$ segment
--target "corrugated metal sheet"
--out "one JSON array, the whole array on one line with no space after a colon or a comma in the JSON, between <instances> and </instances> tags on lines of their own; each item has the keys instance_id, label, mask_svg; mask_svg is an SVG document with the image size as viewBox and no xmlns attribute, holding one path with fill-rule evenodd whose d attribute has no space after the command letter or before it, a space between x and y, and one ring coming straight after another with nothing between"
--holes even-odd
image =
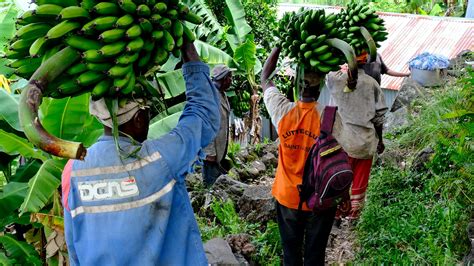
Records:
<instances>
[{"instance_id":1,"label":"corrugated metal sheet","mask_svg":"<svg viewBox=\"0 0 474 266\"><path fill-rule=\"evenodd\" d=\"M401 72L408 72L408 60L423 52L429 52L443 55L449 58L455 57L460 52L467 49L474 50L474 19L423 16L407 14L389 13L380 12L379 15L385 20L387 31L389 32L388 39L382 43L378 51L381 55L386 65L391 69ZM280 16L285 12L298 10L302 6L315 9L324 9L330 13L339 12L340 7L294 4L280 4L278 11ZM381 87L397 91L400 88L403 78L392 77L387 75L383 75Z\"/></svg>"}]
</instances>

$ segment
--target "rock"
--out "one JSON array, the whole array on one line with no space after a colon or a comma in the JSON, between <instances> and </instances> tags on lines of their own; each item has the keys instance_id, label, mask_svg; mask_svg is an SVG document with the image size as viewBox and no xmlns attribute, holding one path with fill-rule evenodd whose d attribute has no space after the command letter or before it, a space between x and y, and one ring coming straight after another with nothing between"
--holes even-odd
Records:
<instances>
[{"instance_id":1,"label":"rock","mask_svg":"<svg viewBox=\"0 0 474 266\"><path fill-rule=\"evenodd\" d=\"M276 168L276 167L278 163L278 158L272 153L268 152L264 154L261 159L262 163L269 168L270 166L274 168Z\"/></svg>"},{"instance_id":2,"label":"rock","mask_svg":"<svg viewBox=\"0 0 474 266\"><path fill-rule=\"evenodd\" d=\"M404 78L403 82L396 98L394 102L390 111L394 112L403 107L404 106L409 106L413 99L417 98L425 93L423 93L423 87L419 85L416 81L410 78Z\"/></svg>"},{"instance_id":3,"label":"rock","mask_svg":"<svg viewBox=\"0 0 474 266\"><path fill-rule=\"evenodd\" d=\"M257 169L259 173L260 175L260 173L264 173L266 170L267 169L264 163L260 161L257 160L253 162L252 161L251 166Z\"/></svg>"},{"instance_id":4,"label":"rock","mask_svg":"<svg viewBox=\"0 0 474 266\"><path fill-rule=\"evenodd\" d=\"M250 259L252 255L256 252L256 248L255 247L251 242L251 240L250 235L246 234L238 234L234 235L227 235L226 240L229 245L232 249L233 252L239 254L243 255L246 259Z\"/></svg>"},{"instance_id":5,"label":"rock","mask_svg":"<svg viewBox=\"0 0 474 266\"><path fill-rule=\"evenodd\" d=\"M244 163L248 161L249 153L247 149L242 149L237 153L236 158L237 159L241 162Z\"/></svg>"},{"instance_id":6,"label":"rock","mask_svg":"<svg viewBox=\"0 0 474 266\"><path fill-rule=\"evenodd\" d=\"M278 149L279 141L277 138L277 140L273 142L263 146L262 150L263 154L270 153L275 154L273 155L278 156Z\"/></svg>"},{"instance_id":7,"label":"rock","mask_svg":"<svg viewBox=\"0 0 474 266\"><path fill-rule=\"evenodd\" d=\"M187 175L185 180L188 191L192 191L196 189L197 188L201 188L203 187L203 183L202 174L200 173L193 173Z\"/></svg>"},{"instance_id":8,"label":"rock","mask_svg":"<svg viewBox=\"0 0 474 266\"><path fill-rule=\"evenodd\" d=\"M250 222L258 222L263 224L272 219L276 218L275 206L275 202L271 194L271 186L248 186L245 190L242 196L239 200L237 204L239 208L239 216L246 220Z\"/></svg>"},{"instance_id":9,"label":"rock","mask_svg":"<svg viewBox=\"0 0 474 266\"><path fill-rule=\"evenodd\" d=\"M215 238L210 240L204 244L204 248L206 256L210 265L239 265L239 261L235 257L232 252L232 250L228 243L223 239L219 238Z\"/></svg>"},{"instance_id":10,"label":"rock","mask_svg":"<svg viewBox=\"0 0 474 266\"><path fill-rule=\"evenodd\" d=\"M408 112L407 107L403 107L398 109L394 112L390 112L386 114L386 118L384 126L384 131L387 132L392 132L403 126L407 125L409 123L408 118L409 113Z\"/></svg>"},{"instance_id":11,"label":"rock","mask_svg":"<svg viewBox=\"0 0 474 266\"><path fill-rule=\"evenodd\" d=\"M221 199L225 201L230 198L233 202L237 202L242 195L244 191L248 186L247 184L241 182L234 179L227 175L222 175L217 179L212 188L212 194Z\"/></svg>"},{"instance_id":12,"label":"rock","mask_svg":"<svg viewBox=\"0 0 474 266\"><path fill-rule=\"evenodd\" d=\"M427 148L423 149L416 157L413 161L412 166L413 164L412 169L416 171L422 171L426 168L425 163L429 162L432 154L434 154L434 150L430 147Z\"/></svg>"},{"instance_id":13,"label":"rock","mask_svg":"<svg viewBox=\"0 0 474 266\"><path fill-rule=\"evenodd\" d=\"M243 255L235 253L234 254L235 257L239 263L239 265L251 265L246 259Z\"/></svg>"}]
</instances>

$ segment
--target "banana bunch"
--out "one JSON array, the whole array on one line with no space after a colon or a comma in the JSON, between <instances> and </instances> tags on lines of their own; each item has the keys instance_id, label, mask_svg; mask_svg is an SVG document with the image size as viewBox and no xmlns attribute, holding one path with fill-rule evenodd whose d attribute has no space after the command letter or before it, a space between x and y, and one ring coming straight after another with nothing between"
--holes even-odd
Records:
<instances>
[{"instance_id":1,"label":"banana bunch","mask_svg":"<svg viewBox=\"0 0 474 266\"><path fill-rule=\"evenodd\" d=\"M374 11L370 9L368 5L360 3L358 4L351 2L348 6L339 13L336 20L336 25L340 33L339 37L349 43L355 50L356 54L360 54L362 50L368 50L367 41L361 32L361 27L365 27L373 39L377 48L380 47L380 43L387 39L388 34L384 26L384 22Z\"/></svg>"},{"instance_id":2,"label":"banana bunch","mask_svg":"<svg viewBox=\"0 0 474 266\"><path fill-rule=\"evenodd\" d=\"M17 23L19 27L6 52L6 58L15 60L9 64L18 76L29 79L42 63L63 48L69 46L80 52L82 60L76 62L59 78L50 83L44 95L59 98L91 92L93 98L110 97L125 98L135 93L140 94L146 93L145 85L142 85L143 75L151 69L164 64L171 56L180 57L180 49L185 39L193 42L195 38L193 33L186 25L185 21L199 25L203 19L190 11L188 6L178 0L117 0L113 1L87 0L36 0L37 8L26 12L18 18Z\"/></svg>"},{"instance_id":3,"label":"banana bunch","mask_svg":"<svg viewBox=\"0 0 474 266\"><path fill-rule=\"evenodd\" d=\"M339 65L343 64L345 60L344 54L327 42L328 39L337 38L339 33L335 23L337 16L334 14L326 15L324 10L305 10L301 9L298 13L293 12L285 13L279 24L275 34L280 40L280 45L283 49L285 55L296 59L298 63L304 65L306 69L325 74L339 69Z\"/></svg>"}]
</instances>

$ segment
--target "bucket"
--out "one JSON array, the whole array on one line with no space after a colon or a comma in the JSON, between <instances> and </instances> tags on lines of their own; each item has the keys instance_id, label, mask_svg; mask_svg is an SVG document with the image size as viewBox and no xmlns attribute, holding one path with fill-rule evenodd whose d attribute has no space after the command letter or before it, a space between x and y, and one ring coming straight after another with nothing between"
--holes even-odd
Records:
<instances>
[{"instance_id":1,"label":"bucket","mask_svg":"<svg viewBox=\"0 0 474 266\"><path fill-rule=\"evenodd\" d=\"M425 87L440 86L443 82L443 78L445 74L445 69L426 70L422 70L414 68L410 69L412 77L412 79L419 83L421 85Z\"/></svg>"}]
</instances>

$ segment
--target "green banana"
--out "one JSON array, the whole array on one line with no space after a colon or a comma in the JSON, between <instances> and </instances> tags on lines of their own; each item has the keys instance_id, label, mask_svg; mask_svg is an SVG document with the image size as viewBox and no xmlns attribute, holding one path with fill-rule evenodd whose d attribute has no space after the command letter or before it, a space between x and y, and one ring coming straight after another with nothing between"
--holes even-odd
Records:
<instances>
[{"instance_id":1,"label":"green banana","mask_svg":"<svg viewBox=\"0 0 474 266\"><path fill-rule=\"evenodd\" d=\"M38 57L44 53L47 47L47 42L49 41L45 38L47 37L40 37L31 45L29 49L29 53L31 57Z\"/></svg>"},{"instance_id":2,"label":"green banana","mask_svg":"<svg viewBox=\"0 0 474 266\"><path fill-rule=\"evenodd\" d=\"M168 18L161 18L158 22L158 23L162 28L168 30L166 29L170 29L172 25L172 21Z\"/></svg>"},{"instance_id":3,"label":"green banana","mask_svg":"<svg viewBox=\"0 0 474 266\"><path fill-rule=\"evenodd\" d=\"M16 23L20 25L26 25L32 23L43 22L47 22L47 18L43 17L37 16L34 14L33 10L27 10L18 18Z\"/></svg>"},{"instance_id":4,"label":"green banana","mask_svg":"<svg viewBox=\"0 0 474 266\"><path fill-rule=\"evenodd\" d=\"M176 38L182 37L184 32L184 28L182 22L180 21L175 21L172 26L172 30L171 31L173 36Z\"/></svg>"},{"instance_id":5,"label":"green banana","mask_svg":"<svg viewBox=\"0 0 474 266\"><path fill-rule=\"evenodd\" d=\"M89 14L89 12L85 9L81 7L77 6L70 6L70 7L63 8L59 14L59 18L62 20L77 19L86 19L90 17Z\"/></svg>"},{"instance_id":6,"label":"green banana","mask_svg":"<svg viewBox=\"0 0 474 266\"><path fill-rule=\"evenodd\" d=\"M196 40L196 37L194 33L184 24L183 25L183 37L190 42L192 42Z\"/></svg>"},{"instance_id":7,"label":"green banana","mask_svg":"<svg viewBox=\"0 0 474 266\"><path fill-rule=\"evenodd\" d=\"M168 60L169 56L169 52L168 52L161 47L157 47L155 51L155 55L153 59L153 62L158 65L162 65L163 64Z\"/></svg>"},{"instance_id":8,"label":"green banana","mask_svg":"<svg viewBox=\"0 0 474 266\"><path fill-rule=\"evenodd\" d=\"M121 9L130 14L134 14L136 12L137 6L132 0L121 0L118 2Z\"/></svg>"},{"instance_id":9,"label":"green banana","mask_svg":"<svg viewBox=\"0 0 474 266\"><path fill-rule=\"evenodd\" d=\"M126 53L118 57L115 61L116 64L127 65L135 62L139 57L139 52L131 54Z\"/></svg>"},{"instance_id":10,"label":"green banana","mask_svg":"<svg viewBox=\"0 0 474 266\"><path fill-rule=\"evenodd\" d=\"M143 4L142 4L138 6L136 11L138 16L143 17L147 17L151 15L151 10L147 5Z\"/></svg>"},{"instance_id":11,"label":"green banana","mask_svg":"<svg viewBox=\"0 0 474 266\"><path fill-rule=\"evenodd\" d=\"M70 79L60 84L57 89L61 95L72 95L82 90L82 88L76 84L76 82L72 79Z\"/></svg>"},{"instance_id":12,"label":"green banana","mask_svg":"<svg viewBox=\"0 0 474 266\"><path fill-rule=\"evenodd\" d=\"M132 72L131 71L131 75L127 85L123 88L120 90L120 94L125 95L127 95L134 91L135 86L136 78L134 73Z\"/></svg>"},{"instance_id":13,"label":"green banana","mask_svg":"<svg viewBox=\"0 0 474 266\"><path fill-rule=\"evenodd\" d=\"M148 52L152 51L155 46L155 42L153 41L148 41L146 42L145 43L143 49L144 50Z\"/></svg>"},{"instance_id":14,"label":"green banana","mask_svg":"<svg viewBox=\"0 0 474 266\"><path fill-rule=\"evenodd\" d=\"M166 3L162 2L158 2L160 3L155 4L153 8L153 11L158 14L163 14L167 11L167 7Z\"/></svg>"},{"instance_id":15,"label":"green banana","mask_svg":"<svg viewBox=\"0 0 474 266\"><path fill-rule=\"evenodd\" d=\"M15 34L16 38L21 39L30 40L34 40L45 35L49 30L51 27L51 25L46 23L33 23L20 27Z\"/></svg>"},{"instance_id":16,"label":"green banana","mask_svg":"<svg viewBox=\"0 0 474 266\"><path fill-rule=\"evenodd\" d=\"M184 19L189 22L193 24L194 24L198 25L202 23L202 18L194 13L192 12L190 12L184 16Z\"/></svg>"},{"instance_id":17,"label":"green banana","mask_svg":"<svg viewBox=\"0 0 474 266\"><path fill-rule=\"evenodd\" d=\"M328 50L329 52L329 46L327 45L323 45L318 48L314 49L314 53L318 55L320 55L326 53Z\"/></svg>"},{"instance_id":18,"label":"green banana","mask_svg":"<svg viewBox=\"0 0 474 266\"><path fill-rule=\"evenodd\" d=\"M89 62L85 64L88 70L99 72L105 72L109 70L113 65L109 63L95 63Z\"/></svg>"},{"instance_id":19,"label":"green banana","mask_svg":"<svg viewBox=\"0 0 474 266\"><path fill-rule=\"evenodd\" d=\"M184 38L182 37L180 37L176 39L175 42L175 47L178 48L178 49L173 50L175 51L178 50L178 52L180 47L181 48L182 47L184 43ZM177 55L176 57L178 57Z\"/></svg>"},{"instance_id":20,"label":"green banana","mask_svg":"<svg viewBox=\"0 0 474 266\"><path fill-rule=\"evenodd\" d=\"M150 51L146 51L145 53L141 55L139 60L138 61L138 67L141 68L145 67L150 61L152 56L152 52Z\"/></svg>"},{"instance_id":21,"label":"green banana","mask_svg":"<svg viewBox=\"0 0 474 266\"><path fill-rule=\"evenodd\" d=\"M88 86L96 83L104 79L105 78L105 74L99 72L93 71L88 71L79 75L76 80L76 83L80 85L81 86Z\"/></svg>"},{"instance_id":22,"label":"green banana","mask_svg":"<svg viewBox=\"0 0 474 266\"><path fill-rule=\"evenodd\" d=\"M142 18L139 19L139 24L141 28L144 33L149 33L153 31L153 26L151 22L148 19Z\"/></svg>"},{"instance_id":23,"label":"green banana","mask_svg":"<svg viewBox=\"0 0 474 266\"><path fill-rule=\"evenodd\" d=\"M91 96L93 100L97 100L101 98L106 95L110 88L112 84L112 80L108 79L103 79L103 80L97 83L92 90L91 95Z\"/></svg>"},{"instance_id":24,"label":"green banana","mask_svg":"<svg viewBox=\"0 0 474 266\"><path fill-rule=\"evenodd\" d=\"M111 2L100 2L94 6L92 10L97 14L99 15L108 16L112 16L120 14L120 12L121 8L116 4Z\"/></svg>"},{"instance_id":25,"label":"green banana","mask_svg":"<svg viewBox=\"0 0 474 266\"><path fill-rule=\"evenodd\" d=\"M166 16L172 20L174 20L178 19L178 11L174 9L171 9L166 12Z\"/></svg>"},{"instance_id":26,"label":"green banana","mask_svg":"<svg viewBox=\"0 0 474 266\"><path fill-rule=\"evenodd\" d=\"M77 75L86 71L87 71L87 67L85 63L81 62L78 63L70 67L66 72L68 74L72 76Z\"/></svg>"},{"instance_id":27,"label":"green banana","mask_svg":"<svg viewBox=\"0 0 474 266\"><path fill-rule=\"evenodd\" d=\"M178 12L180 16L184 16L190 12L190 11L189 7L185 4L181 2L179 2L178 5Z\"/></svg>"},{"instance_id":28,"label":"green banana","mask_svg":"<svg viewBox=\"0 0 474 266\"><path fill-rule=\"evenodd\" d=\"M127 43L123 41L119 41L117 42L105 45L101 48L98 50L99 54L100 54L106 57L111 57L119 54L124 51L127 44Z\"/></svg>"},{"instance_id":29,"label":"green banana","mask_svg":"<svg viewBox=\"0 0 474 266\"><path fill-rule=\"evenodd\" d=\"M58 5L62 7L74 6L78 5L78 1L76 0L34 0L34 3L39 6L45 5L48 4L53 4Z\"/></svg>"},{"instance_id":30,"label":"green banana","mask_svg":"<svg viewBox=\"0 0 474 266\"><path fill-rule=\"evenodd\" d=\"M154 24L158 24L158 26L160 21L162 18L162 16L158 14L152 14L150 18L150 21Z\"/></svg>"},{"instance_id":31,"label":"green banana","mask_svg":"<svg viewBox=\"0 0 474 266\"><path fill-rule=\"evenodd\" d=\"M133 16L129 14L126 14L118 19L115 26L119 28L127 28L131 25L133 24L134 20Z\"/></svg>"},{"instance_id":32,"label":"green banana","mask_svg":"<svg viewBox=\"0 0 474 266\"><path fill-rule=\"evenodd\" d=\"M71 35L67 37L65 41L67 45L68 45L75 49L82 51L93 50L97 50L101 48L102 46L99 42L90 39L75 35Z\"/></svg>"},{"instance_id":33,"label":"green banana","mask_svg":"<svg viewBox=\"0 0 474 266\"><path fill-rule=\"evenodd\" d=\"M103 62L107 59L101 55L103 54L101 54L98 50L92 49L94 50L88 50L84 52L81 54L82 58L86 60L88 62L92 62L96 63Z\"/></svg>"},{"instance_id":34,"label":"green banana","mask_svg":"<svg viewBox=\"0 0 474 266\"><path fill-rule=\"evenodd\" d=\"M18 59L7 64L8 67L13 68L18 68L24 65L30 64L41 63L42 59L40 58L31 58L27 57L27 58Z\"/></svg>"},{"instance_id":35,"label":"green banana","mask_svg":"<svg viewBox=\"0 0 474 266\"><path fill-rule=\"evenodd\" d=\"M142 33L141 27L139 25L135 24L127 30L125 34L126 38L131 39L133 39L139 37Z\"/></svg>"},{"instance_id":36,"label":"green banana","mask_svg":"<svg viewBox=\"0 0 474 266\"><path fill-rule=\"evenodd\" d=\"M159 39L163 38L164 34L164 32L160 30L156 30L158 31L153 31L152 34L152 38L155 40L161 40Z\"/></svg>"},{"instance_id":37,"label":"green banana","mask_svg":"<svg viewBox=\"0 0 474 266\"><path fill-rule=\"evenodd\" d=\"M5 57L8 59L22 59L29 55L27 51L19 51L7 50L5 53Z\"/></svg>"},{"instance_id":38,"label":"green banana","mask_svg":"<svg viewBox=\"0 0 474 266\"><path fill-rule=\"evenodd\" d=\"M66 20L63 21L52 28L47 32L46 37L48 39L55 39L63 37L66 34L76 29L80 28L81 24L82 23Z\"/></svg>"},{"instance_id":39,"label":"green banana","mask_svg":"<svg viewBox=\"0 0 474 266\"><path fill-rule=\"evenodd\" d=\"M113 86L115 89L115 91L118 91L125 87L128 83L130 79L132 72L130 72L125 75L125 76L119 78L115 78L113 81Z\"/></svg>"},{"instance_id":40,"label":"green banana","mask_svg":"<svg viewBox=\"0 0 474 266\"><path fill-rule=\"evenodd\" d=\"M102 32L99 36L98 39L106 43L116 42L117 41L121 39L125 36L125 30L123 29L113 29Z\"/></svg>"},{"instance_id":41,"label":"green banana","mask_svg":"<svg viewBox=\"0 0 474 266\"><path fill-rule=\"evenodd\" d=\"M46 16L57 17L60 13L62 11L63 7L58 5L52 4L45 4L37 7L32 13L38 16Z\"/></svg>"},{"instance_id":42,"label":"green banana","mask_svg":"<svg viewBox=\"0 0 474 266\"><path fill-rule=\"evenodd\" d=\"M113 28L116 23L118 19L117 17L113 16L105 16L103 17L99 17L95 19L92 21L90 22L93 22L94 28L95 30L102 31L108 30Z\"/></svg>"},{"instance_id":43,"label":"green banana","mask_svg":"<svg viewBox=\"0 0 474 266\"><path fill-rule=\"evenodd\" d=\"M117 78L122 77L128 73L128 72L132 72L132 64L124 66L118 65L116 65L112 67L107 71L107 75L112 78Z\"/></svg>"},{"instance_id":44,"label":"green banana","mask_svg":"<svg viewBox=\"0 0 474 266\"><path fill-rule=\"evenodd\" d=\"M141 50L144 45L144 42L142 38L139 37L129 42L126 47L126 51L129 53L137 52L137 51Z\"/></svg>"},{"instance_id":45,"label":"green banana","mask_svg":"<svg viewBox=\"0 0 474 266\"><path fill-rule=\"evenodd\" d=\"M175 45L175 41L170 33L166 30L162 33L164 33L164 35L161 41L164 49L169 52L170 52L174 49Z\"/></svg>"},{"instance_id":46,"label":"green banana","mask_svg":"<svg viewBox=\"0 0 474 266\"><path fill-rule=\"evenodd\" d=\"M33 40L30 40L20 39L14 42L10 45L9 49L17 51L25 50L29 49L29 48L33 42Z\"/></svg>"}]
</instances>

